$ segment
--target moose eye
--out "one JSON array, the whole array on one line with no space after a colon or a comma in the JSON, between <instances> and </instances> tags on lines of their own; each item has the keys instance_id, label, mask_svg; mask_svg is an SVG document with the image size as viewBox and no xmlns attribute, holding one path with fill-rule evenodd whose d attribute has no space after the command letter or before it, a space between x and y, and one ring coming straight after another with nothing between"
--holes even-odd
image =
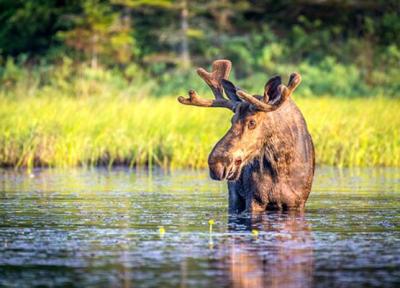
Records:
<instances>
[{"instance_id":1,"label":"moose eye","mask_svg":"<svg viewBox=\"0 0 400 288\"><path fill-rule=\"evenodd\" d=\"M256 121L254 120L250 120L248 123L248 129L254 129L256 126Z\"/></svg>"}]
</instances>

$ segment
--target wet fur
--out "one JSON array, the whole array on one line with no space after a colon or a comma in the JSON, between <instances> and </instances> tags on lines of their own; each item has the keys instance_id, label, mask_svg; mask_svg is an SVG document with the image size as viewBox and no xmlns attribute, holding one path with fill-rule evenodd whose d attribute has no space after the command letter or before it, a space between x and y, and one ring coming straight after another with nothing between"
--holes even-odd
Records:
<instances>
[{"instance_id":1,"label":"wet fur","mask_svg":"<svg viewBox=\"0 0 400 288\"><path fill-rule=\"evenodd\" d=\"M237 180L228 182L229 194L229 212L234 213L272 210L276 209L281 210L303 209L310 193L314 171L314 150L313 143L302 114L293 101L289 98L278 110L263 114L262 138L263 142L260 150L245 163ZM236 117L244 119L251 113L249 109L243 108Z\"/></svg>"}]
</instances>

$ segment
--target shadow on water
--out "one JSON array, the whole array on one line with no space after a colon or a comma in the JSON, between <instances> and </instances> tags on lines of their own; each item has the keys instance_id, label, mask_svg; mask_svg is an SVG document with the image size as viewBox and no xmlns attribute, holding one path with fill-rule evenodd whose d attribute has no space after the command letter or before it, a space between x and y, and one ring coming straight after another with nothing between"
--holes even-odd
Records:
<instances>
[{"instance_id":1,"label":"shadow on water","mask_svg":"<svg viewBox=\"0 0 400 288\"><path fill-rule=\"evenodd\" d=\"M35 170L30 174L16 171L0 170L0 287L64 286L79 287L278 287L398 287L400 278L400 169L338 169L320 166L317 172L312 192L304 214L282 213L267 213L244 217L227 216L227 189L224 183L210 181L206 171L177 171L169 174L155 169L150 173L140 170L115 169L111 171L102 169L84 170ZM210 218L216 221L210 234L209 223Z\"/></svg>"}]
</instances>

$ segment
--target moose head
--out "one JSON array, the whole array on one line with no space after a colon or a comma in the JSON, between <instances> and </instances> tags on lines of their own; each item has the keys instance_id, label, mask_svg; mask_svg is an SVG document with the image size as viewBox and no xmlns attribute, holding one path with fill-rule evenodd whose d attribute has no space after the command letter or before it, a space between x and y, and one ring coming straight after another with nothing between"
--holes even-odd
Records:
<instances>
[{"instance_id":1,"label":"moose head","mask_svg":"<svg viewBox=\"0 0 400 288\"><path fill-rule=\"evenodd\" d=\"M232 126L225 135L215 146L209 156L208 161L211 179L220 180L236 181L240 176L242 169L255 158L265 151L265 146L274 141L274 137L277 125L279 125L274 117L271 117L272 112L283 107L301 81L301 76L297 73L291 73L287 86L281 83L281 77L277 76L270 79L265 85L263 95L251 95L236 86L228 80L231 68L231 62L228 60L215 60L212 65L212 72L210 73L202 68L197 69L198 75L206 82L213 92L215 99L210 99L200 98L195 91L190 90L188 99L181 96L177 99L181 104L205 107L221 107L230 109L234 114L231 120ZM271 141L265 141L269 139L265 139L269 137Z\"/></svg>"}]
</instances>

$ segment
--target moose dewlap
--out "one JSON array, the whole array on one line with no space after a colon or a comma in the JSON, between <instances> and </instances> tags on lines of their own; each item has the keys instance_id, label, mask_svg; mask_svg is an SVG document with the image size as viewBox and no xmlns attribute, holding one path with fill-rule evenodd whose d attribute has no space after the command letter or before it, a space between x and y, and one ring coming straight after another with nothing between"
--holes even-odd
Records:
<instances>
[{"instance_id":1,"label":"moose dewlap","mask_svg":"<svg viewBox=\"0 0 400 288\"><path fill-rule=\"evenodd\" d=\"M303 209L311 189L315 164L315 156L313 143L302 114L290 97L301 81L300 75L292 72L287 86L283 85L279 76L272 77L264 86L264 95L251 95L240 89L227 80L231 69L231 62L227 60L215 60L212 65L212 73L208 72L202 68L196 69L199 76L206 82L213 92L215 99L208 99L200 98L194 90L189 91L189 98L179 97L178 101L183 104L205 107L224 107L233 110L232 125L223 138L219 140L209 155L208 161L211 178L215 180L227 180L229 191L229 212L234 213L262 211L274 209L286 210L291 209Z\"/></svg>"}]
</instances>

